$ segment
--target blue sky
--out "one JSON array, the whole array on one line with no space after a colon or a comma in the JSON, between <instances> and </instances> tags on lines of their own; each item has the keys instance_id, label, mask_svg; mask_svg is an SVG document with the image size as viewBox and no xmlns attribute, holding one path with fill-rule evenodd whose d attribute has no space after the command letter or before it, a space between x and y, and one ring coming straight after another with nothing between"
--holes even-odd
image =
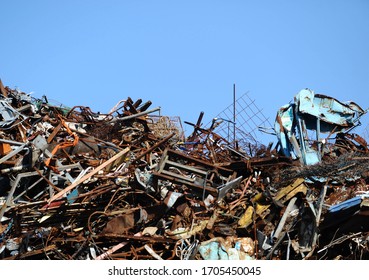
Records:
<instances>
[{"instance_id":1,"label":"blue sky","mask_svg":"<svg viewBox=\"0 0 369 280\"><path fill-rule=\"evenodd\" d=\"M196 122L200 112L205 111L204 125L233 102L233 83L238 97L247 92L273 123L278 108L292 100L295 94L305 87L343 101L353 100L365 109L369 107L369 0L345 0L305 1L299 0L221 1L217 0L191 1L169 1L78 0L48 1L44 0L24 1L17 0L1 2L0 32L2 38L0 46L0 77L5 85L32 93L34 97L44 96L69 106L79 105L88 106L95 112L107 113L118 101L130 97L134 100L152 101L151 109L160 106L162 115L179 116L182 121ZM190 126L183 124L187 133L193 131ZM369 123L363 117L363 129Z\"/></svg>"}]
</instances>

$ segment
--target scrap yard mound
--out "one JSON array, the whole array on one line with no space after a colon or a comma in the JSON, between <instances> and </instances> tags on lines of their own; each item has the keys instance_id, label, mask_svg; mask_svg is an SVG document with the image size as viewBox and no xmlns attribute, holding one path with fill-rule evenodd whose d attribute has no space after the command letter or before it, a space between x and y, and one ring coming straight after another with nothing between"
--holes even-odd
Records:
<instances>
[{"instance_id":1,"label":"scrap yard mound","mask_svg":"<svg viewBox=\"0 0 369 280\"><path fill-rule=\"evenodd\" d=\"M283 106L277 111L274 132L277 142L246 149L215 132L215 126L202 127L201 114L190 135L185 137L179 119L152 114L159 108L150 109L152 102L128 98L120 101L106 114L93 112L89 107L77 106L71 108L53 104L44 96L39 100L17 89L6 87L0 82L0 259L7 260L155 260L296 260L369 259L368 243L369 239L369 149L364 138L352 132L366 111L353 102L345 103L307 89L300 91L295 97L293 103Z\"/></svg>"}]
</instances>

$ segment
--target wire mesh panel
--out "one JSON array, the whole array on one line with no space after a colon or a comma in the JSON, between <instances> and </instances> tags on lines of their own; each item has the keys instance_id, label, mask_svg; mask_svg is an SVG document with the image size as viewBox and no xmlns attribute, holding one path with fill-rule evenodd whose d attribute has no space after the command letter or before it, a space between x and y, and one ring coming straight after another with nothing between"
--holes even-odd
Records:
<instances>
[{"instance_id":1,"label":"wire mesh panel","mask_svg":"<svg viewBox=\"0 0 369 280\"><path fill-rule=\"evenodd\" d=\"M268 118L264 115L262 110L256 104L255 100L251 99L248 92L246 92L235 100L235 104L231 104L220 113L212 120L215 122L216 127L214 131L226 139L231 143L235 143L236 140L239 145L259 145L263 134L259 129L259 127L272 127L272 125Z\"/></svg>"}]
</instances>

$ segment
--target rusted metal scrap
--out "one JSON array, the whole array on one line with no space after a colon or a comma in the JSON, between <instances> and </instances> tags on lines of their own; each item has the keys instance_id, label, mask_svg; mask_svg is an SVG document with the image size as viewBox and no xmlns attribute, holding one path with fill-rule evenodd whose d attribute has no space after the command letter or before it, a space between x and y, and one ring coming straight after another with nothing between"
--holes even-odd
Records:
<instances>
[{"instance_id":1,"label":"rusted metal scrap","mask_svg":"<svg viewBox=\"0 0 369 280\"><path fill-rule=\"evenodd\" d=\"M259 147L250 154L213 131L217 124L216 118L208 129L201 126L203 111L195 124L186 122L194 127L193 133L186 139L179 119L152 115L161 108L150 109L152 102L128 98L120 101L106 114L96 113L84 106L69 107L51 104L45 96L38 100L23 92L6 87L0 83L0 259L54 259L71 260L138 259L189 260L310 259L368 259L368 201L369 197L368 146L364 139L343 129L329 145L319 140L319 162L311 164L301 159L305 151L298 144L306 143L288 132L285 123L280 119L280 131L285 141L290 141L288 155L281 148L286 142ZM298 123L311 123L311 117L302 109L298 115ZM299 157L289 155L293 148ZM322 101L334 100L321 95ZM330 127L341 124L328 122ZM321 119L323 132L325 119Z\"/></svg>"}]
</instances>

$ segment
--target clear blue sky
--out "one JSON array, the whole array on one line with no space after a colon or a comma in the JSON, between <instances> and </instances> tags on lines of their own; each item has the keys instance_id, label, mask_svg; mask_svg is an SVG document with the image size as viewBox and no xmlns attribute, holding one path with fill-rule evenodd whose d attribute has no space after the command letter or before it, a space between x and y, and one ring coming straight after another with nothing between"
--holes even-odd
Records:
<instances>
[{"instance_id":1,"label":"clear blue sky","mask_svg":"<svg viewBox=\"0 0 369 280\"><path fill-rule=\"evenodd\" d=\"M162 115L180 116L183 121L196 122L200 112L205 111L204 123L211 119L233 102L233 84L236 84L237 96L247 92L273 123L278 108L292 100L295 94L303 88L310 88L316 92L332 96L342 101L354 100L365 109L369 107L369 0L303 0L280 1L276 0L254 1L241 0L229 1L208 0L198 1L176 1L70 0L56 1L2 0L0 22L0 77L6 86L15 87L36 97L45 96L69 106L79 105L88 106L95 112L107 113L119 100L129 97L153 102L152 108L160 106ZM191 127L184 125L186 132L192 132ZM368 124L363 122L363 129Z\"/></svg>"}]
</instances>

